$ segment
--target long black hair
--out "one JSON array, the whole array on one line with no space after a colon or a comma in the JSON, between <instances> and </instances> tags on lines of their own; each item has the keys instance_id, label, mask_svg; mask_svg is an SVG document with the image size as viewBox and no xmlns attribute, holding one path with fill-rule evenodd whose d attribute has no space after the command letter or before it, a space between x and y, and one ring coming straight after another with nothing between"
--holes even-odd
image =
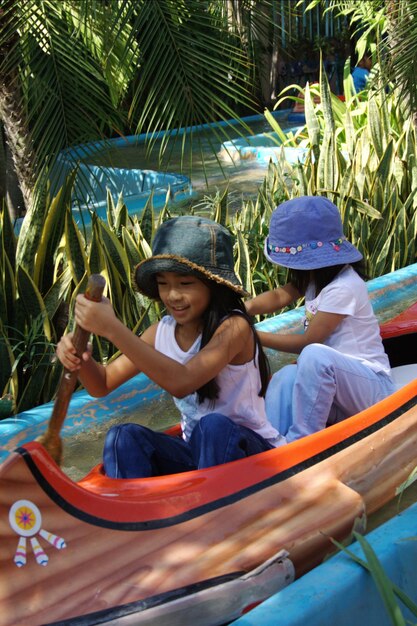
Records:
<instances>
[{"instance_id":1,"label":"long black hair","mask_svg":"<svg viewBox=\"0 0 417 626\"><path fill-rule=\"evenodd\" d=\"M312 270L298 270L290 269L289 274L289 282L298 290L300 294L305 295L306 289L310 282L314 282L315 292L315 298L329 284L346 265L347 264L341 264ZM358 274L363 280L368 280L365 261L362 259L359 261L349 264Z\"/></svg>"},{"instance_id":2,"label":"long black hair","mask_svg":"<svg viewBox=\"0 0 417 626\"><path fill-rule=\"evenodd\" d=\"M270 370L269 363L264 352L258 335L254 327L253 321L246 311L242 298L234 291L228 287L206 279L202 279L209 287L211 291L211 298L210 303L203 316L203 325L201 345L200 349L207 345L222 321L226 318L232 315L240 315L245 318L253 330L254 338L258 353L258 364L261 383L259 396L264 397L270 376ZM220 391L219 386L215 378L200 387L197 391L199 401L202 402L206 399L213 400L217 399Z\"/></svg>"}]
</instances>

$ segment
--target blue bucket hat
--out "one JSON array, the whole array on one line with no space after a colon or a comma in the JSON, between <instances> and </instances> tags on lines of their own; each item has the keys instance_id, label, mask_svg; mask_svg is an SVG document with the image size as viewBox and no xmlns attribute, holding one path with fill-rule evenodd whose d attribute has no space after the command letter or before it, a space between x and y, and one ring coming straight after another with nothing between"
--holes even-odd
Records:
<instances>
[{"instance_id":1,"label":"blue bucket hat","mask_svg":"<svg viewBox=\"0 0 417 626\"><path fill-rule=\"evenodd\" d=\"M329 199L319 196L302 196L282 203L272 213L269 230L269 234L265 242L264 251L265 255L271 262L288 268L302 270L312 270L331 266L352 263L360 260L364 257L355 246L345 238L342 223L338 208Z\"/></svg>"},{"instance_id":2,"label":"blue bucket hat","mask_svg":"<svg viewBox=\"0 0 417 626\"><path fill-rule=\"evenodd\" d=\"M208 279L231 289L243 297L247 295L234 271L233 246L232 236L227 229L218 223L206 218L188 215L166 220L158 229L155 235L152 246L152 256L140 262L134 270L134 281L138 291L153 299L159 298L156 276L158 272L173 272L181 274L191 274L203 279Z\"/></svg>"}]
</instances>

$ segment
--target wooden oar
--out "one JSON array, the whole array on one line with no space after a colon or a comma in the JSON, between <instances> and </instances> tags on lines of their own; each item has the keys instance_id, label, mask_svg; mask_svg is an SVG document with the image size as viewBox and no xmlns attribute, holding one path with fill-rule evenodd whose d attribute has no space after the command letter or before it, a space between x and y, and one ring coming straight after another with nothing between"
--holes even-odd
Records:
<instances>
[{"instance_id":1,"label":"wooden oar","mask_svg":"<svg viewBox=\"0 0 417 626\"><path fill-rule=\"evenodd\" d=\"M72 372L64 368L53 410L46 433L38 439L59 466L62 461L62 441L60 436L60 432L67 413L68 407L77 379L77 372ZM90 276L84 296L92 301L99 302L101 299L105 284L105 279L100 275L94 274ZM73 342L77 356L81 358L82 354L86 349L90 333L76 325L73 336Z\"/></svg>"}]
</instances>

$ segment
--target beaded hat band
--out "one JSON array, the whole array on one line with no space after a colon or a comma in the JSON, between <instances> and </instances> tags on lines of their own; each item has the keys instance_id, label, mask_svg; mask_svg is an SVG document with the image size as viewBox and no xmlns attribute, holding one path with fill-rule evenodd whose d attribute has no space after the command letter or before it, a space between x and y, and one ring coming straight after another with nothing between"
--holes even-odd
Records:
<instances>
[{"instance_id":1,"label":"beaded hat band","mask_svg":"<svg viewBox=\"0 0 417 626\"><path fill-rule=\"evenodd\" d=\"M295 246L279 246L271 245L268 240L266 245L268 252L285 253L294 255L301 252L306 248L316 249L317 248L321 248L325 243L329 243L335 251L339 251L341 244L345 241L347 241L346 237L343 236L334 241L326 242L319 241L315 242L305 243L299 244Z\"/></svg>"}]
</instances>

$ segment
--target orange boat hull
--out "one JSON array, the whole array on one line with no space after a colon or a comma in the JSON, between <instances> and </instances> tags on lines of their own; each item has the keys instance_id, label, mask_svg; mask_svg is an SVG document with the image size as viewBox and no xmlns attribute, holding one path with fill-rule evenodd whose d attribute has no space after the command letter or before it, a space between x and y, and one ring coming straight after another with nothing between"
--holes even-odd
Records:
<instances>
[{"instance_id":1,"label":"orange boat hull","mask_svg":"<svg viewBox=\"0 0 417 626\"><path fill-rule=\"evenodd\" d=\"M371 514L395 496L416 465L417 439L417 379L373 407L334 426L289 445L222 466L170 476L120 481L105 477L99 466L77 484L64 475L40 444L33 442L19 448L0 467L0 626L35 626L57 622L69 624L119 623L128 624L205 624L212 626L226 622L320 563L333 549L331 538L345 540ZM405 326L387 326L387 338L415 330L415 310ZM230 605L230 585L239 585L245 591Z\"/></svg>"}]
</instances>

